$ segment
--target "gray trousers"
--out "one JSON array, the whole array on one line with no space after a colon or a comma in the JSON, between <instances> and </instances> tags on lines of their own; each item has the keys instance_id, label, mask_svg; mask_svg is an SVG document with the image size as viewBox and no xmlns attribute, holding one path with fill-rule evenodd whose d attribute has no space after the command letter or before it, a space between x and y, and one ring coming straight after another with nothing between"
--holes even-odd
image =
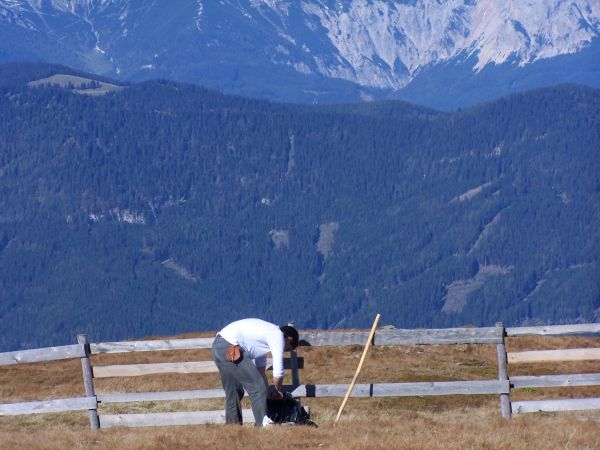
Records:
<instances>
[{"instance_id":1,"label":"gray trousers","mask_svg":"<svg viewBox=\"0 0 600 450\"><path fill-rule=\"evenodd\" d=\"M222 383L226 396L226 424L242 424L242 419L241 400L244 394L244 389L248 392L255 420L256 427L262 427L263 418L266 414L267 404L267 387L263 377L259 372L252 360L244 355L242 349L242 355L241 360L235 363L226 360L226 356L227 346L231 344L223 338L219 336L216 337L212 346L212 353L213 359L217 366L219 371Z\"/></svg>"}]
</instances>

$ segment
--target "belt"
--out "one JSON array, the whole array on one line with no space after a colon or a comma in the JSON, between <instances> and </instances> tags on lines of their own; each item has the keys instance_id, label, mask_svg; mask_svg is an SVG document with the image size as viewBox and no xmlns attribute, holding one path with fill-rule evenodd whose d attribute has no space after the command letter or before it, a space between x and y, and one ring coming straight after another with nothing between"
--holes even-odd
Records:
<instances>
[{"instance_id":1,"label":"belt","mask_svg":"<svg viewBox=\"0 0 600 450\"><path fill-rule=\"evenodd\" d=\"M228 344L233 345L222 336L218 333L216 334L216 338L221 338L221 339L226 341Z\"/></svg>"}]
</instances>

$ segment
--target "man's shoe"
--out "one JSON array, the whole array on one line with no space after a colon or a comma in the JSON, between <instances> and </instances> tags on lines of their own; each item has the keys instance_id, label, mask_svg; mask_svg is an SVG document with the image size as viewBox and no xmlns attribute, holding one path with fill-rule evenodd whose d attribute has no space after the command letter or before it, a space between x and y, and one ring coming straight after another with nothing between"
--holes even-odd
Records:
<instances>
[{"instance_id":1,"label":"man's shoe","mask_svg":"<svg viewBox=\"0 0 600 450\"><path fill-rule=\"evenodd\" d=\"M267 416L265 415L262 423L263 427L269 427L275 425L275 422Z\"/></svg>"}]
</instances>

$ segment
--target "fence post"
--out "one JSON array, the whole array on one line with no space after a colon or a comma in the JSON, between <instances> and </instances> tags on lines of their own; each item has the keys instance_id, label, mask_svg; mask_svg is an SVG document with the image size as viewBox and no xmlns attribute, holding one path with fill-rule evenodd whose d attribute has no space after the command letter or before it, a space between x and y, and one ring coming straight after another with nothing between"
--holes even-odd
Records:
<instances>
[{"instance_id":1,"label":"fence post","mask_svg":"<svg viewBox=\"0 0 600 450\"><path fill-rule=\"evenodd\" d=\"M508 381L507 357L505 345L505 338L506 334L504 326L502 322L496 323L496 327L500 328L501 338L501 342L497 344L498 372L499 380ZM505 394L504 393L500 395L501 415L505 418L511 418L511 406L509 393Z\"/></svg>"},{"instance_id":2,"label":"fence post","mask_svg":"<svg viewBox=\"0 0 600 450\"><path fill-rule=\"evenodd\" d=\"M89 410L90 424L92 430L98 430L100 427L97 411L97 405L98 405L94 389L92 368L90 360L90 346L88 340L88 336L84 334L81 334L77 336L78 343L84 345L85 352L85 356L81 358L83 377L86 396L96 398L96 407Z\"/></svg>"},{"instance_id":3,"label":"fence post","mask_svg":"<svg viewBox=\"0 0 600 450\"><path fill-rule=\"evenodd\" d=\"M290 351L290 362L291 366L292 384L292 390L300 385L299 376L298 364L297 357L297 350L295 349ZM288 322L288 326L294 326L294 322L292 321Z\"/></svg>"}]
</instances>

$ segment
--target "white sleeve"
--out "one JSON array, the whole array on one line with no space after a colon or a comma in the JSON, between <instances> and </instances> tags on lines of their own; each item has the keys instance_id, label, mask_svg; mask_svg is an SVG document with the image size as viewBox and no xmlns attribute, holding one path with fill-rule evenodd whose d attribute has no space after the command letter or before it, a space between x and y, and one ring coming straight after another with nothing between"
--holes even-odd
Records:
<instances>
[{"instance_id":1,"label":"white sleeve","mask_svg":"<svg viewBox=\"0 0 600 450\"><path fill-rule=\"evenodd\" d=\"M275 330L277 331L270 336L269 337L268 342L272 357L273 363L273 378L284 378L283 356L284 346L285 346L283 333L279 330Z\"/></svg>"}]
</instances>

